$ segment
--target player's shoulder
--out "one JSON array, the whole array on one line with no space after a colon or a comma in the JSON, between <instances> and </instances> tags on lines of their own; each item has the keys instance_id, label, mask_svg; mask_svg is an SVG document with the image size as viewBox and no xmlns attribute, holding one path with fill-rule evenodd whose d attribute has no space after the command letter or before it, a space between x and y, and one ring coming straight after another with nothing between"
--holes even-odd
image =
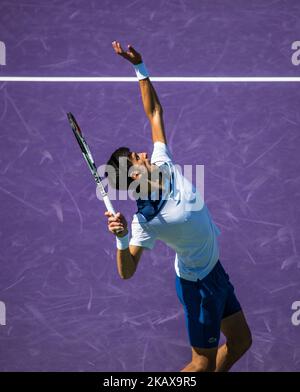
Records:
<instances>
[{"instance_id":1,"label":"player's shoulder","mask_svg":"<svg viewBox=\"0 0 300 392\"><path fill-rule=\"evenodd\" d=\"M153 143L153 150L155 151L166 152L170 152L170 148L169 148L168 144L160 141L157 141Z\"/></svg>"},{"instance_id":2,"label":"player's shoulder","mask_svg":"<svg viewBox=\"0 0 300 392\"><path fill-rule=\"evenodd\" d=\"M172 162L173 159L172 154L170 150L168 145L162 142L158 141L153 144L153 152L151 158L151 163L159 165L165 162Z\"/></svg>"}]
</instances>

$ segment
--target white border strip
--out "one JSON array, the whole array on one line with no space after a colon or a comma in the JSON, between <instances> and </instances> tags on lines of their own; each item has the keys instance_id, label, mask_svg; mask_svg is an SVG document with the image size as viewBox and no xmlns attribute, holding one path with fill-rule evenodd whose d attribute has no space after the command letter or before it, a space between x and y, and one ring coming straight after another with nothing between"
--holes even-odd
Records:
<instances>
[{"instance_id":1,"label":"white border strip","mask_svg":"<svg viewBox=\"0 0 300 392\"><path fill-rule=\"evenodd\" d=\"M300 82L300 77L151 77L151 81L160 82L231 82ZM57 83L62 82L137 82L137 77L58 77L36 76L0 76L0 82L53 82Z\"/></svg>"}]
</instances>

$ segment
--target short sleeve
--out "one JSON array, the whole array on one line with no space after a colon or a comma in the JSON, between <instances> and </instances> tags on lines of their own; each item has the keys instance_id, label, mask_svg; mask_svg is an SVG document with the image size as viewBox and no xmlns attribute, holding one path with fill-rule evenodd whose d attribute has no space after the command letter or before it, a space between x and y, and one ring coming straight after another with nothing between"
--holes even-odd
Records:
<instances>
[{"instance_id":1,"label":"short sleeve","mask_svg":"<svg viewBox=\"0 0 300 392\"><path fill-rule=\"evenodd\" d=\"M166 162L172 162L172 155L168 147L165 143L159 142L155 142L153 152L151 158L151 163L154 164L158 164L158 166Z\"/></svg>"},{"instance_id":2,"label":"short sleeve","mask_svg":"<svg viewBox=\"0 0 300 392\"><path fill-rule=\"evenodd\" d=\"M155 243L155 234L154 236L147 227L148 225L149 224L140 222L136 214L134 217L131 226L131 234L130 245L132 245L139 246L144 248L151 249L154 247Z\"/></svg>"}]
</instances>

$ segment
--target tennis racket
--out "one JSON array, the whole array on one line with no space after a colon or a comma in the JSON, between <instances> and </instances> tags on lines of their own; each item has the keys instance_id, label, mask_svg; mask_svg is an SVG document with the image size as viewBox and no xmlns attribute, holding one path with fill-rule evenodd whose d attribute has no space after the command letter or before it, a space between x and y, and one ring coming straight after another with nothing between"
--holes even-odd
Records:
<instances>
[{"instance_id":1,"label":"tennis racket","mask_svg":"<svg viewBox=\"0 0 300 392\"><path fill-rule=\"evenodd\" d=\"M115 215L116 213L109 198L107 193L104 188L100 175L99 175L93 158L88 145L85 140L78 124L75 118L72 113L67 113L67 115L70 125L78 143L84 157L100 191L102 197L106 207L108 211Z\"/></svg>"}]
</instances>

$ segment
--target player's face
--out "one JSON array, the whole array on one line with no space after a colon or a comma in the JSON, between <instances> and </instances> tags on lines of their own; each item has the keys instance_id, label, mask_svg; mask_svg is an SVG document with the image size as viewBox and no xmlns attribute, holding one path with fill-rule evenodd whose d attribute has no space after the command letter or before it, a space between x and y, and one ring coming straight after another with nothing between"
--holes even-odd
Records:
<instances>
[{"instance_id":1,"label":"player's face","mask_svg":"<svg viewBox=\"0 0 300 392\"><path fill-rule=\"evenodd\" d=\"M150 174L153 169L153 168L149 160L148 157L147 153L145 152L135 153L137 152L132 152L129 154L129 158L131 162L138 170L141 174L146 173L147 173L147 177Z\"/></svg>"},{"instance_id":2,"label":"player's face","mask_svg":"<svg viewBox=\"0 0 300 392\"><path fill-rule=\"evenodd\" d=\"M151 169L151 164L148 158L148 156L146 152L142 152L138 153L134 152L131 152L129 156L129 158L132 164L138 166L144 166L147 170L148 172L148 169Z\"/></svg>"}]
</instances>

